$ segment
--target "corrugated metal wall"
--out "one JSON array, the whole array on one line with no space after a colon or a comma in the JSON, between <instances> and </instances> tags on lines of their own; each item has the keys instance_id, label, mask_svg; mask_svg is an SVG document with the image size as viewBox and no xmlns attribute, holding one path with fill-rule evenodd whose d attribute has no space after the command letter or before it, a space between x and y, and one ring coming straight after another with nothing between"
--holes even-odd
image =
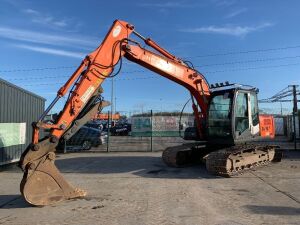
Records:
<instances>
[{"instance_id":1,"label":"corrugated metal wall","mask_svg":"<svg viewBox=\"0 0 300 225\"><path fill-rule=\"evenodd\" d=\"M18 161L22 153L31 141L32 130L31 123L37 120L44 110L45 99L39 96L18 87L10 83L0 79L0 123L26 123L26 135L25 144L14 145L6 147L0 147L0 165L6 164L14 161Z\"/></svg>"}]
</instances>

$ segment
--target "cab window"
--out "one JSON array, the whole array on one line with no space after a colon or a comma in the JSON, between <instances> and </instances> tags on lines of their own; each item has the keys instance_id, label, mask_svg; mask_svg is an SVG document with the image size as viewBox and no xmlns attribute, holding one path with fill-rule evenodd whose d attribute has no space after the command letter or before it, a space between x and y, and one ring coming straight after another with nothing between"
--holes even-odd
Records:
<instances>
[{"instance_id":1,"label":"cab window","mask_svg":"<svg viewBox=\"0 0 300 225\"><path fill-rule=\"evenodd\" d=\"M252 122L253 126L256 126L259 122L258 108L257 101L257 95L252 93L251 92L250 98L251 108Z\"/></svg>"},{"instance_id":2,"label":"cab window","mask_svg":"<svg viewBox=\"0 0 300 225\"><path fill-rule=\"evenodd\" d=\"M239 92L236 99L235 110L235 130L240 134L242 133L249 128L248 106L248 97L247 93L245 93Z\"/></svg>"},{"instance_id":3,"label":"cab window","mask_svg":"<svg viewBox=\"0 0 300 225\"><path fill-rule=\"evenodd\" d=\"M232 97L231 93L228 93L228 92L221 95L217 95L213 97L210 103L209 110L208 126L208 130L209 136L213 136L224 137L229 136L231 133L231 121L230 117L231 113L231 107Z\"/></svg>"}]
</instances>

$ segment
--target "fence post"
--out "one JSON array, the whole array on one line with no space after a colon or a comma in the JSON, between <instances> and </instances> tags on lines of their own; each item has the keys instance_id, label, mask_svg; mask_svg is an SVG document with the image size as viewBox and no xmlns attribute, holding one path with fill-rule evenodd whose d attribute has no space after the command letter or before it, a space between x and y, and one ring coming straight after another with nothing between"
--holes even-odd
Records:
<instances>
[{"instance_id":1,"label":"fence post","mask_svg":"<svg viewBox=\"0 0 300 225\"><path fill-rule=\"evenodd\" d=\"M151 129L150 144L150 149L152 153L153 150L153 124L152 126L153 120L153 112L151 108L150 113L150 117Z\"/></svg>"},{"instance_id":2,"label":"fence post","mask_svg":"<svg viewBox=\"0 0 300 225\"><path fill-rule=\"evenodd\" d=\"M63 152L64 154L67 153L67 144L65 138L64 141L64 148Z\"/></svg>"},{"instance_id":3,"label":"fence post","mask_svg":"<svg viewBox=\"0 0 300 225\"><path fill-rule=\"evenodd\" d=\"M110 129L110 111L108 111L108 115L107 126L107 152L109 152L109 143Z\"/></svg>"}]
</instances>

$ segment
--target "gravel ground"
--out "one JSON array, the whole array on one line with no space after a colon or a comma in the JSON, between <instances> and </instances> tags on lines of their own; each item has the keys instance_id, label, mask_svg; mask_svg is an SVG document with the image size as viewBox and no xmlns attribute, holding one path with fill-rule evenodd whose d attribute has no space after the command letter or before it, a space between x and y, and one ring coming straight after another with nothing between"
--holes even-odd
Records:
<instances>
[{"instance_id":1,"label":"gravel ground","mask_svg":"<svg viewBox=\"0 0 300 225\"><path fill-rule=\"evenodd\" d=\"M291 153L280 163L275 164L246 173L238 177L229 179L212 176L206 172L204 165L199 165L186 168L167 168L162 161L160 152L148 153L125 152L105 153L78 153L59 155L56 164L67 180L74 185L85 189L89 192L87 198L67 201L54 205L40 208L29 206L22 198L19 193L19 183L23 174L16 168L12 168L0 173L0 224L95 224L112 225L116 224L161 225L176 224L180 225L207 224L232 225L249 224L300 224L300 153Z\"/></svg>"}]
</instances>

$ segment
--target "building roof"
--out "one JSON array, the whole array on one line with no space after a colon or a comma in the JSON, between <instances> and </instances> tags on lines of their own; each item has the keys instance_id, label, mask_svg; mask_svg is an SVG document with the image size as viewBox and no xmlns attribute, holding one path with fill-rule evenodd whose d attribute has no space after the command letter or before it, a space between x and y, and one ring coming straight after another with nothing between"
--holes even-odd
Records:
<instances>
[{"instance_id":1,"label":"building roof","mask_svg":"<svg viewBox=\"0 0 300 225\"><path fill-rule=\"evenodd\" d=\"M1 78L0 79L0 83L4 83L6 85L16 89L20 91L35 97L40 99L44 101L46 101L46 99L36 94L25 89L20 87L5 80Z\"/></svg>"}]
</instances>

